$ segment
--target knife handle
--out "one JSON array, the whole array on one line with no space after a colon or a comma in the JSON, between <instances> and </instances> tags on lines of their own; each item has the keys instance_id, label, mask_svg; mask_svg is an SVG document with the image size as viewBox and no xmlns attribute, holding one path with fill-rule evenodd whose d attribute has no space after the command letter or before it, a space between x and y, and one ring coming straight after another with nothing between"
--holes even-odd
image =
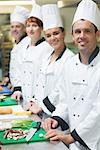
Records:
<instances>
[{"instance_id":1,"label":"knife handle","mask_svg":"<svg viewBox=\"0 0 100 150\"><path fill-rule=\"evenodd\" d=\"M38 129L36 130L39 130L41 126L41 122L37 122L36 128Z\"/></svg>"}]
</instances>

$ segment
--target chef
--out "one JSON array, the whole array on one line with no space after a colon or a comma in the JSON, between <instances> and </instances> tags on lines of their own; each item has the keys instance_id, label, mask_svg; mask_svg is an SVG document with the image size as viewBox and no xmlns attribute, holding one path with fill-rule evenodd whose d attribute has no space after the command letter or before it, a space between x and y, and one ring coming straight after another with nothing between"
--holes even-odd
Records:
<instances>
[{"instance_id":1,"label":"chef","mask_svg":"<svg viewBox=\"0 0 100 150\"><path fill-rule=\"evenodd\" d=\"M16 6L13 12L11 13L10 18L10 22L11 26L10 30L11 32L11 36L14 38L15 42L14 46L11 52L11 59L10 57L11 64L10 62L11 66L10 71L13 72L13 71L16 72L13 70L17 70L14 68L16 68L15 66L16 52L19 52L17 51L16 50L17 44L18 46L20 42L21 45L23 39L26 37L26 33L25 24L26 18L27 18L29 14L29 10L21 6ZM9 77L9 73L4 79L2 83L3 85L7 85L10 80ZM13 82L12 83L13 85Z\"/></svg>"},{"instance_id":2,"label":"chef","mask_svg":"<svg viewBox=\"0 0 100 150\"><path fill-rule=\"evenodd\" d=\"M96 3L91 0L82 0L78 6L78 7L75 14L72 25L72 31L73 39L79 50L79 53L68 61L64 67L62 74L62 78L58 86L57 85L58 88L60 100L59 104L55 106L55 110L52 114L52 118L49 118L44 121L43 126L46 131L47 131L47 135L46 136L52 140L60 140L67 144L69 144L69 149L72 150L100 150L100 49L97 45L97 42L98 30L100 30L100 11L96 4ZM63 128L70 129L70 134L64 134L63 132L51 129L49 128L53 128L59 125L63 126L61 127ZM51 98L54 99L53 95Z\"/></svg>"},{"instance_id":3,"label":"chef","mask_svg":"<svg viewBox=\"0 0 100 150\"><path fill-rule=\"evenodd\" d=\"M31 101L28 109L28 107L26 108L36 114L42 112L40 111L44 111L46 114L50 114L48 110L48 106L52 110L51 104L52 105L49 101L48 96L54 89L61 75L63 68L63 67L67 60L73 56L74 55L66 46L64 41L65 35L65 33L61 18L58 6L55 4L48 4L42 6L43 24L44 25L43 28L46 40L53 48L53 52L49 53L43 60L41 65L40 70L37 81L35 89L35 99L33 103ZM44 104L43 102L44 100Z\"/></svg>"},{"instance_id":4,"label":"chef","mask_svg":"<svg viewBox=\"0 0 100 150\"><path fill-rule=\"evenodd\" d=\"M23 106L25 104L24 102L28 101L28 100L34 96L34 90L35 84L38 74L39 67L41 63L43 57L48 53L52 51L52 48L45 40L41 35L42 34L43 26L41 11L41 7L39 5L35 4L34 4L32 8L31 12L28 17L26 21L26 30L27 34L30 39L30 43L28 43L27 47L24 46L20 47L22 54L20 58L21 62L18 67L19 69L20 67L20 73L21 77L19 79L21 82L21 86L20 84L21 90L22 91L18 91L18 90L13 93L12 97L17 100L20 100L21 96L23 97ZM25 44L27 43L22 43Z\"/></svg>"},{"instance_id":5,"label":"chef","mask_svg":"<svg viewBox=\"0 0 100 150\"><path fill-rule=\"evenodd\" d=\"M21 86L21 81L19 80L20 76L20 71L19 64L21 63L21 59L23 54L22 51L22 46L27 47L28 43L29 45L30 39L27 35L26 32L25 24L27 17L28 19L29 14L29 10L28 10L25 8L21 6L16 6L13 12L10 17L11 27L11 32L15 39L15 45L11 52L10 63L10 71L9 71L11 83L13 85L14 89L14 91L21 90L20 84Z\"/></svg>"}]
</instances>

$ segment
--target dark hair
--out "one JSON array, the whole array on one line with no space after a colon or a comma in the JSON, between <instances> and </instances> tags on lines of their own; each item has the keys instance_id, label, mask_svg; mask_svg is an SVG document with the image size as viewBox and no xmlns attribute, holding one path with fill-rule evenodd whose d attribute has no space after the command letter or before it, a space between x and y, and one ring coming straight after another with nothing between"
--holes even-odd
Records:
<instances>
[{"instance_id":1,"label":"dark hair","mask_svg":"<svg viewBox=\"0 0 100 150\"><path fill-rule=\"evenodd\" d=\"M63 27L60 27L61 31L64 32L65 31Z\"/></svg>"},{"instance_id":2,"label":"dark hair","mask_svg":"<svg viewBox=\"0 0 100 150\"><path fill-rule=\"evenodd\" d=\"M98 30L98 28L92 23L95 28L95 34Z\"/></svg>"},{"instance_id":3,"label":"dark hair","mask_svg":"<svg viewBox=\"0 0 100 150\"><path fill-rule=\"evenodd\" d=\"M29 23L34 22L40 27L43 28L43 22L39 19L35 17L31 17L26 20L26 25L29 21Z\"/></svg>"}]
</instances>

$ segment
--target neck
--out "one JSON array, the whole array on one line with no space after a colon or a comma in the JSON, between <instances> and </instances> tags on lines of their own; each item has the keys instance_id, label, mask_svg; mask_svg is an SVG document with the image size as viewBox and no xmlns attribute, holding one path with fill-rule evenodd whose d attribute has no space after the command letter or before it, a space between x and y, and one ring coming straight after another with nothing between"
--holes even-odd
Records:
<instances>
[{"instance_id":1,"label":"neck","mask_svg":"<svg viewBox=\"0 0 100 150\"><path fill-rule=\"evenodd\" d=\"M95 46L91 49L93 50L87 51L80 51L81 62L84 64L87 64L85 65L89 64L89 59L94 50L95 50L96 46Z\"/></svg>"},{"instance_id":2,"label":"neck","mask_svg":"<svg viewBox=\"0 0 100 150\"><path fill-rule=\"evenodd\" d=\"M63 46L62 44L60 48L59 46L59 49L54 50L54 52L51 57L50 62L50 63L55 60L57 59L64 49L65 45L63 43Z\"/></svg>"},{"instance_id":3,"label":"neck","mask_svg":"<svg viewBox=\"0 0 100 150\"><path fill-rule=\"evenodd\" d=\"M33 38L31 41L31 45L34 46L35 46L37 42L42 38L40 37L36 37L38 38Z\"/></svg>"}]
</instances>

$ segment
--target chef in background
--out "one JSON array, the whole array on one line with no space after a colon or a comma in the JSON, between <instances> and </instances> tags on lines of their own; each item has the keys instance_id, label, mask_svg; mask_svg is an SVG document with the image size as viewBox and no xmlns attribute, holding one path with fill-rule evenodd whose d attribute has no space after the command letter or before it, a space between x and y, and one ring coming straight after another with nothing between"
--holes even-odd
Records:
<instances>
[{"instance_id":1,"label":"chef in background","mask_svg":"<svg viewBox=\"0 0 100 150\"><path fill-rule=\"evenodd\" d=\"M27 18L29 14L29 10L21 6L16 6L13 12L11 13L10 18L10 28L11 36L14 38L15 42L13 49L11 50L10 63L11 68L10 66L10 72L14 72L15 75L16 69L16 64L15 66L16 60L15 61L17 54L18 51L15 49L17 49L17 45L21 44L22 41L27 34L26 33L25 24L26 18ZM10 81L9 72L8 74L5 78L4 76L4 80L2 81L2 85L7 85ZM13 82L12 83L13 85Z\"/></svg>"},{"instance_id":2,"label":"chef in background","mask_svg":"<svg viewBox=\"0 0 100 150\"><path fill-rule=\"evenodd\" d=\"M20 85L21 91L19 88L19 91L17 86L16 85L17 90L13 93L12 98L18 100L20 100L21 96L23 97L23 104L34 96L34 93L35 89L34 89L36 84L36 80L38 76L38 72L40 67L41 62L44 56L50 52L52 52L52 47L47 43L42 35L43 25L41 9L41 6L40 6L35 3L32 8L31 12L28 17L26 21L26 31L29 38L30 38L30 42L28 44L26 48L25 47L25 46L20 47L22 54L20 58L21 63L18 64L18 68L20 68L20 75L19 82L21 83ZM27 43L22 43L25 44Z\"/></svg>"},{"instance_id":3,"label":"chef in background","mask_svg":"<svg viewBox=\"0 0 100 150\"><path fill-rule=\"evenodd\" d=\"M44 33L46 40L53 48L53 52L50 52L43 60L40 69L36 85L35 89L35 93L33 101L31 99L26 108L31 111L35 114L37 114L43 111L44 112L49 115L52 113L53 109L52 104L57 104L58 102L57 100L55 103L55 101L51 103L48 98L48 95L54 90L57 83L59 79L62 74L64 64L66 63L68 59L72 57L74 54L67 48L65 43L64 41L65 37L65 33L58 6L55 4L46 4L48 5L43 5L42 7L43 27Z\"/></svg>"}]
</instances>

